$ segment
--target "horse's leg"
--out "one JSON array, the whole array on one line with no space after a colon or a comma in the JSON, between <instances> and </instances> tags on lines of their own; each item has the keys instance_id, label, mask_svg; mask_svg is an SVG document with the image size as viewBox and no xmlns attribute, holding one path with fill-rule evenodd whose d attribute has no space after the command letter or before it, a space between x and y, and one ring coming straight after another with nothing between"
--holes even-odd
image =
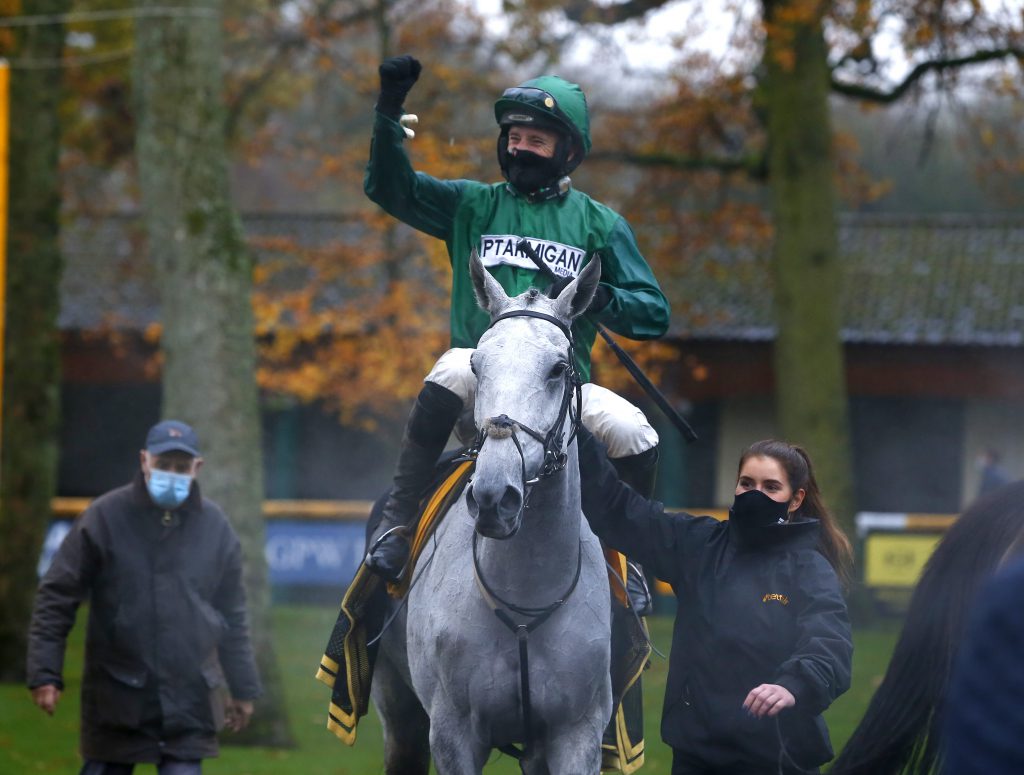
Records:
<instances>
[{"instance_id":1,"label":"horse's leg","mask_svg":"<svg viewBox=\"0 0 1024 775\"><path fill-rule=\"evenodd\" d=\"M428 775L430 760L429 737L429 719L415 694L383 649L375 666L372 688L372 697L382 723L384 738L385 773L389 775Z\"/></svg>"},{"instance_id":2,"label":"horse's leg","mask_svg":"<svg viewBox=\"0 0 1024 775\"><path fill-rule=\"evenodd\" d=\"M602 760L601 745L604 727L600 719L595 718L589 723L585 720L571 727L563 727L549 734L545 742L547 754L547 769L540 772L550 771L551 775L596 775L600 774Z\"/></svg>"},{"instance_id":3,"label":"horse's leg","mask_svg":"<svg viewBox=\"0 0 1024 775\"><path fill-rule=\"evenodd\" d=\"M525 758L520 761L520 768L523 775L552 775L552 771L548 766L546 750L542 745L537 745L529 757Z\"/></svg>"},{"instance_id":4,"label":"horse's leg","mask_svg":"<svg viewBox=\"0 0 1024 775\"><path fill-rule=\"evenodd\" d=\"M430 730L430 750L438 775L480 775L490 750L489 746L481 742L480 737L473 728L469 720L452 714L440 713L434 708L434 721Z\"/></svg>"}]
</instances>

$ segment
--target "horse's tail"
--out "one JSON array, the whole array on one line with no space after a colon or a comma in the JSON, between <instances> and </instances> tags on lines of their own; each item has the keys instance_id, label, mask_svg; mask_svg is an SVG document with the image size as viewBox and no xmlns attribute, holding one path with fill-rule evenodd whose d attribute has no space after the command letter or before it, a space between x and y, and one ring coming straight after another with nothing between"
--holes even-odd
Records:
<instances>
[{"instance_id":1,"label":"horse's tail","mask_svg":"<svg viewBox=\"0 0 1024 775\"><path fill-rule=\"evenodd\" d=\"M924 775L933 771L940 758L940 734L944 699L953 661L975 596L981 583L995 570L1011 546L1024 531L1024 481L1003 488L975 502L948 530L926 565L912 597L901 632L886 673L861 722L830 769L828 775Z\"/></svg>"}]
</instances>

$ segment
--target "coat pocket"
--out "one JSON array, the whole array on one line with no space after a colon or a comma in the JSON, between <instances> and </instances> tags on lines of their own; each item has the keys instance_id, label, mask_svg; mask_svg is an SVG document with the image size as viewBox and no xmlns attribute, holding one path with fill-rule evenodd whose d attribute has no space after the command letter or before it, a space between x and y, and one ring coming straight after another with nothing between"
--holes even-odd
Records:
<instances>
[{"instance_id":1,"label":"coat pocket","mask_svg":"<svg viewBox=\"0 0 1024 775\"><path fill-rule=\"evenodd\" d=\"M87 707L89 714L99 725L117 728L138 729L145 718L152 715L152 704L158 701L154 692L147 687L149 673L145 667L115 663L101 662L92 677L88 691L83 691L83 702Z\"/></svg>"}]
</instances>

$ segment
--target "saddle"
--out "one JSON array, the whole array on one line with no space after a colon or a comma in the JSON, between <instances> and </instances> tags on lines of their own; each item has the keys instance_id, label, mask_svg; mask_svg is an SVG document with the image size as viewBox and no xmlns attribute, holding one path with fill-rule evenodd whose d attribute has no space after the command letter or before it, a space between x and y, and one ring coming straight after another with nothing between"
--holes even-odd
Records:
<instances>
[{"instance_id":1,"label":"saddle","mask_svg":"<svg viewBox=\"0 0 1024 775\"><path fill-rule=\"evenodd\" d=\"M361 563L343 597L338 614L315 677L331 689L327 728L347 745L354 745L358 720L368 712L373 668L379 645L374 639L385 625L386 595L400 600L407 594L417 560L443 517L461 495L473 469L473 460L457 457L444 465L424 506L412 543L409 564L400 583L386 583ZM630 774L640 768L644 761L641 678L651 652L645 624L630 608L626 592L627 566L624 555L605 548L612 594L612 652L611 671L614 713L602 743L602 771Z\"/></svg>"}]
</instances>

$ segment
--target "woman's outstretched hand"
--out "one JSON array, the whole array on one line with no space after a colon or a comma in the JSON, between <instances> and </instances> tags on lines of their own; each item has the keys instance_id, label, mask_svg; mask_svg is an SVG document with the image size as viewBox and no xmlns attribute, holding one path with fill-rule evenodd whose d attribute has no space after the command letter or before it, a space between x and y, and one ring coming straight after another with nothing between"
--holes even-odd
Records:
<instances>
[{"instance_id":1,"label":"woman's outstretched hand","mask_svg":"<svg viewBox=\"0 0 1024 775\"><path fill-rule=\"evenodd\" d=\"M775 716L783 710L796 704L795 698L790 691L780 685L770 684L762 684L750 690L742 706L753 716L759 718L766 716Z\"/></svg>"}]
</instances>

